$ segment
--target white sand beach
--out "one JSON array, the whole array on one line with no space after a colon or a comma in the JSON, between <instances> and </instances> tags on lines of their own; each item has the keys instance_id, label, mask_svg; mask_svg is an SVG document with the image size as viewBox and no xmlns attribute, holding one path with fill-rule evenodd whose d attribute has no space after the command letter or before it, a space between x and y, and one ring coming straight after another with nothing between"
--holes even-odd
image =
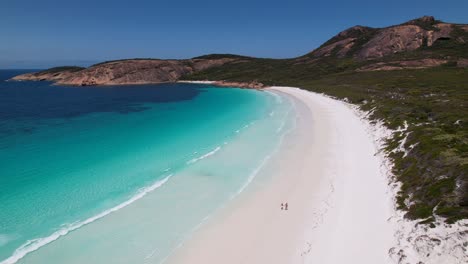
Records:
<instances>
[{"instance_id":1,"label":"white sand beach","mask_svg":"<svg viewBox=\"0 0 468 264\"><path fill-rule=\"evenodd\" d=\"M394 244L394 229L388 219L392 216L393 208L388 182L380 159L375 155L378 150L372 138L366 130L366 125L347 104L321 95L296 88L280 87L271 87L268 91L293 98L297 112L297 126L289 134L282 144L281 148L270 160L250 186L228 206L206 221L188 242L182 245L165 263L218 263L229 264L250 263L254 264L267 263L311 263L330 264L353 263L370 264L390 262L388 251ZM270 180L261 181L262 175L271 175ZM288 210L281 210L281 203L288 203Z\"/></svg>"}]
</instances>

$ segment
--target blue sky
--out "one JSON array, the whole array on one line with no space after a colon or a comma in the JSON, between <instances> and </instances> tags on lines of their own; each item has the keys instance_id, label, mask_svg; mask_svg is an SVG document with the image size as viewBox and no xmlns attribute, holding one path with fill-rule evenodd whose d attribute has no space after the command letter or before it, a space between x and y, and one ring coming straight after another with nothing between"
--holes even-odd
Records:
<instances>
[{"instance_id":1,"label":"blue sky","mask_svg":"<svg viewBox=\"0 0 468 264\"><path fill-rule=\"evenodd\" d=\"M468 23L468 0L439 1L431 0L404 0L382 1L346 0L304 1L282 0L257 1L253 0L221 1L209 0L182 0L150 1L136 0L128 1L114 0L110 1L86 0L63 1L53 0L1 0L0 5L0 68L43 68L60 65L86 65L105 60L140 57L165 58L188 58L210 53L232 53L260 57L283 58L299 56L312 50L340 31L357 24L378 27L393 25L424 15L432 15L447 22Z\"/></svg>"}]
</instances>

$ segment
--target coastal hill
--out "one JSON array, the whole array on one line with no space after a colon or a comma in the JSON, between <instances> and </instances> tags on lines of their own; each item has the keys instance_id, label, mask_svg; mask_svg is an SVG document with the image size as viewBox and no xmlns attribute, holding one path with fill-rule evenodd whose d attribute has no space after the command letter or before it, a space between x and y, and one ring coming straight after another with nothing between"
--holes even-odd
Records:
<instances>
[{"instance_id":1,"label":"coastal hill","mask_svg":"<svg viewBox=\"0 0 468 264\"><path fill-rule=\"evenodd\" d=\"M85 69L76 67L61 67L14 77L15 80L45 80L68 85L104 85L173 82L179 80L222 80L229 83L246 83L250 86L272 85L293 86L329 95L357 105L361 110L368 111L368 118L374 122L381 122L395 132L387 141L385 151L393 163L394 183L401 186L396 201L398 208L404 211L408 219L417 219L426 224L432 224L442 219L449 223L468 218L468 64L468 25L442 22L428 15L405 23L384 28L375 28L356 26L341 32L310 53L292 59L269 59L220 54L207 55L186 60L131 59L100 63Z\"/></svg>"},{"instance_id":2,"label":"coastal hill","mask_svg":"<svg viewBox=\"0 0 468 264\"><path fill-rule=\"evenodd\" d=\"M184 77L189 79L198 80L208 79L215 80L257 80L266 84L285 84L283 80L297 79L305 80L316 79L332 74L350 72L362 72L433 68L433 67L446 66L464 68L468 67L468 24L462 24L446 23L427 16L385 28L374 28L359 26L355 26L341 32L316 49L300 57L289 59L273 59L251 58L242 63L229 63Z\"/></svg>"},{"instance_id":3,"label":"coastal hill","mask_svg":"<svg viewBox=\"0 0 468 264\"><path fill-rule=\"evenodd\" d=\"M413 51L425 47L431 47L447 41L451 40L455 43L464 44L466 40L464 35L456 32L458 30L468 31L468 25L457 25L435 20L434 17L427 16L409 21L403 24L379 29L361 26L355 26L339 33L320 47L308 55L315 57L329 56L333 54L342 58L350 56L363 60L379 58L406 51Z\"/></svg>"},{"instance_id":4,"label":"coastal hill","mask_svg":"<svg viewBox=\"0 0 468 264\"><path fill-rule=\"evenodd\" d=\"M191 74L195 72L204 70L211 67L215 67L236 60L237 58L222 57L224 58L202 59L177 60L141 59L130 59L105 62L94 65L88 68L72 67L58 67L35 73L26 74L14 77L13 80L41 80L54 81L58 84L87 86L92 85L111 85L140 84L170 82L175 82L183 76Z\"/></svg>"},{"instance_id":5,"label":"coastal hill","mask_svg":"<svg viewBox=\"0 0 468 264\"><path fill-rule=\"evenodd\" d=\"M467 66L468 61L463 57L468 55L460 51L466 51L468 26L446 23L434 19L434 17L426 16L421 18L409 21L403 24L379 29L360 26L356 26L341 32L317 49L306 55L306 57L318 58L330 56L341 58L351 57L359 61L372 61L384 58L386 60L364 66L359 70L392 70L406 68L420 68L438 66L449 62L450 61L456 62L458 66ZM461 49L459 51L452 49L457 47Z\"/></svg>"}]
</instances>

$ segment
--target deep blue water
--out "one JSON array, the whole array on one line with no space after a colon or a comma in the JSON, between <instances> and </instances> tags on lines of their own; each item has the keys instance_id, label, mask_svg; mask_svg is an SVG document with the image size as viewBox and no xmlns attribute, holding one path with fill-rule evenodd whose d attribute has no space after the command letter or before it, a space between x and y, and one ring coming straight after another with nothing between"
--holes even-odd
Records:
<instances>
[{"instance_id":1,"label":"deep blue water","mask_svg":"<svg viewBox=\"0 0 468 264\"><path fill-rule=\"evenodd\" d=\"M57 86L49 82L13 81L5 81L14 76L35 70L0 70L0 120L24 120L28 121L54 118L63 119L73 118L92 113L103 112L126 113L143 111L148 109L147 103L164 103L191 100L202 92L200 85L186 84L172 84L125 86L108 86L98 89L91 87ZM31 132L35 127L21 127L15 130L1 122L0 127L0 133L7 134L21 132Z\"/></svg>"}]
</instances>

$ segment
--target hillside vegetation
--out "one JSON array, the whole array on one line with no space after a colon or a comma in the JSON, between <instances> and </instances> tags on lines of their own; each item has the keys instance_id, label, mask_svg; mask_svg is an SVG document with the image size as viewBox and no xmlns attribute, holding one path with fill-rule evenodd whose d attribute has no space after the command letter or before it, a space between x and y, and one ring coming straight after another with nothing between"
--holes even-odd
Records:
<instances>
[{"instance_id":1,"label":"hillside vegetation","mask_svg":"<svg viewBox=\"0 0 468 264\"><path fill-rule=\"evenodd\" d=\"M347 100L360 106L362 110L372 111L371 120L384 120L388 127L394 129L403 128L407 125L406 130L396 134L387 144L387 151L395 163L394 172L398 181L403 185L398 197L398 208L408 211L407 216L412 219L434 220L434 215L446 217L449 223L468 216L468 69L446 66L436 68L412 70L330 73L324 76L307 74L307 67L293 72L293 76L269 74L267 78L257 78L262 82L271 85L295 86ZM248 70L242 75L243 67L217 73L216 68L203 73L203 79L219 79L235 81L249 81L255 74ZM408 152L396 151L400 146ZM259 66L266 61L258 61ZM284 63L276 61L277 65Z\"/></svg>"}]
</instances>

